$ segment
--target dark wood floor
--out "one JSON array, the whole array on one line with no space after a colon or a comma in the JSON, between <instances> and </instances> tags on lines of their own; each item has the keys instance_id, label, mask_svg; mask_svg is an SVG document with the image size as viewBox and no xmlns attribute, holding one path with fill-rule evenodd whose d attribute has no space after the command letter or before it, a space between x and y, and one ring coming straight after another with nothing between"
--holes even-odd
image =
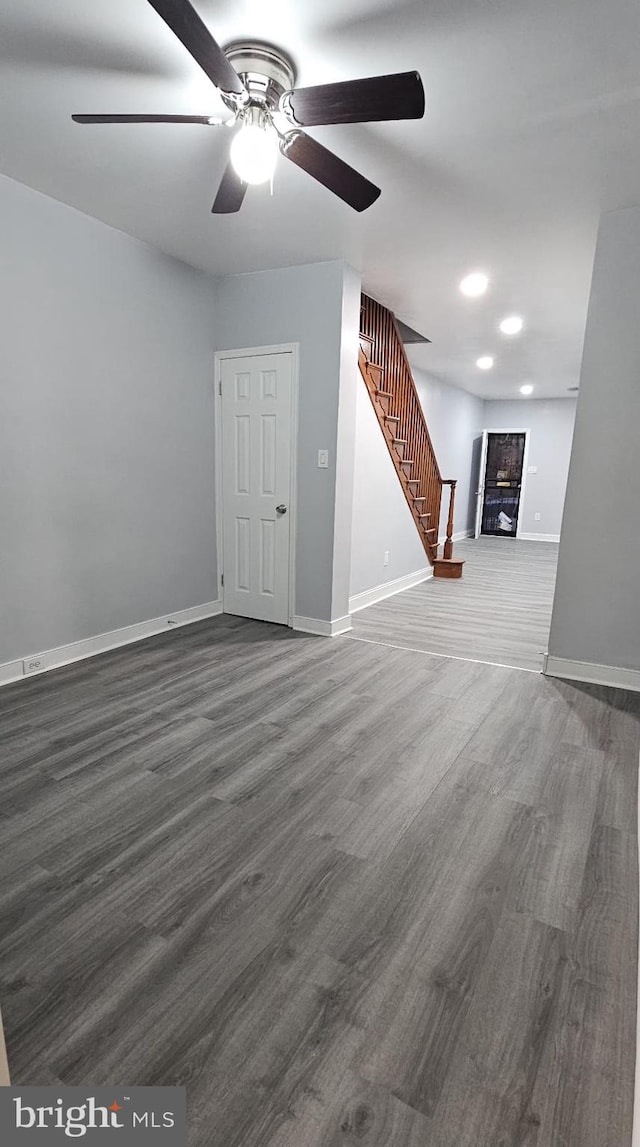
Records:
<instances>
[{"instance_id":1,"label":"dark wood floor","mask_svg":"<svg viewBox=\"0 0 640 1147\"><path fill-rule=\"evenodd\" d=\"M465 540L455 543L455 556L466 560L462 580L430 579L354 614L352 637L421 650L429 653L475 659L541 672L548 644L559 547L553 543L484 536L476 540Z\"/></svg>"},{"instance_id":2,"label":"dark wood floor","mask_svg":"<svg viewBox=\"0 0 640 1147\"><path fill-rule=\"evenodd\" d=\"M640 726L638 696L351 640L304 637L280 628L222 617L0 691L1 768L0 993L13 1078L17 1084L187 1084L192 1147L511 1147L629 1147L635 1046L637 887L636 796Z\"/></svg>"}]
</instances>

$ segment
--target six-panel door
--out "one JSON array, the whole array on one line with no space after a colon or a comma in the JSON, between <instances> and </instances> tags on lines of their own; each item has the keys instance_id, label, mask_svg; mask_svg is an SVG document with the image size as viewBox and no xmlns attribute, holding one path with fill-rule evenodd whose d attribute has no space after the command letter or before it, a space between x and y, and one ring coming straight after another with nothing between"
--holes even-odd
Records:
<instances>
[{"instance_id":1,"label":"six-panel door","mask_svg":"<svg viewBox=\"0 0 640 1147\"><path fill-rule=\"evenodd\" d=\"M290 504L292 428L292 352L284 352L221 360L224 612L285 624L289 622Z\"/></svg>"}]
</instances>

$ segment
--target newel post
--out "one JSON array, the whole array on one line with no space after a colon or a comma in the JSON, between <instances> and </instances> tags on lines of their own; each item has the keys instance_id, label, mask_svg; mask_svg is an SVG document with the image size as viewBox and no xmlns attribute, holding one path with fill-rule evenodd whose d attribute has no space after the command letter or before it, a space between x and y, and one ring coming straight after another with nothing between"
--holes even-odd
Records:
<instances>
[{"instance_id":1,"label":"newel post","mask_svg":"<svg viewBox=\"0 0 640 1147\"><path fill-rule=\"evenodd\" d=\"M444 559L451 559L453 554L453 540L454 518L455 494L457 480L446 480L443 484L450 484L450 494L449 511L447 527L447 534L443 552Z\"/></svg>"}]
</instances>

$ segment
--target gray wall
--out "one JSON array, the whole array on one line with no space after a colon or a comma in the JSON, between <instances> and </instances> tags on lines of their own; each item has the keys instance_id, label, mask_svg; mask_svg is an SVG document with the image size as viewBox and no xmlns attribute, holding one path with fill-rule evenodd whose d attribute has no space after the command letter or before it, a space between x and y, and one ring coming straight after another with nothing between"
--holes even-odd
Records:
<instances>
[{"instance_id":1,"label":"gray wall","mask_svg":"<svg viewBox=\"0 0 640 1147\"><path fill-rule=\"evenodd\" d=\"M535 400L528 399L519 401L489 401L484 403L484 424L487 429L530 429L528 465L537 467L536 474L527 474L518 530L527 534L553 535L557 539L560 533L577 403L575 399ZM535 513L540 513L540 521L535 520Z\"/></svg>"},{"instance_id":2,"label":"gray wall","mask_svg":"<svg viewBox=\"0 0 640 1147\"><path fill-rule=\"evenodd\" d=\"M640 670L640 448L640 206L605 215L601 221L596 252L581 375L580 390L563 523L556 588L549 647L551 655L565 659L636 670Z\"/></svg>"},{"instance_id":3,"label":"gray wall","mask_svg":"<svg viewBox=\"0 0 640 1147\"><path fill-rule=\"evenodd\" d=\"M361 304L361 278L352 268L345 266L343 293L339 395L336 460L336 497L334 527L332 607L332 620L348 617L351 580L352 533L354 522L355 449L357 397L361 381L358 363L360 310Z\"/></svg>"},{"instance_id":4,"label":"gray wall","mask_svg":"<svg viewBox=\"0 0 640 1147\"><path fill-rule=\"evenodd\" d=\"M355 448L355 471L351 560L351 596L356 595L396 579L426 568L428 561L390 456L364 381L360 378L357 393ZM384 565L384 552L389 551L389 565Z\"/></svg>"},{"instance_id":5,"label":"gray wall","mask_svg":"<svg viewBox=\"0 0 640 1147\"><path fill-rule=\"evenodd\" d=\"M413 368L414 377L440 469L443 478L457 478L454 533L463 533L473 528L475 517L475 493L477 486L480 435L484 424L484 405L482 400L461 390L443 383L423 371ZM444 488L439 537L445 536L450 490Z\"/></svg>"},{"instance_id":6,"label":"gray wall","mask_svg":"<svg viewBox=\"0 0 640 1147\"><path fill-rule=\"evenodd\" d=\"M341 617L347 612L348 576L337 570L334 588L334 545L337 514L343 526L337 530L349 541L349 531L345 529L341 498L349 498L349 521L351 487L347 477L347 490L338 486L336 504L336 471L339 436L339 404L342 381L347 387L344 410L345 430L340 436L339 466L344 467L345 431L350 419L348 393L355 395L353 364L358 358L351 357L351 384L344 374L343 343L353 342L353 356L357 355L358 312L353 309L355 275L341 260L222 278L216 284L216 346L219 351L298 342L300 350L296 563L296 615L323 620ZM329 469L317 468L317 452L321 447L329 449ZM350 545L335 555L338 563L349 561Z\"/></svg>"},{"instance_id":7,"label":"gray wall","mask_svg":"<svg viewBox=\"0 0 640 1147\"><path fill-rule=\"evenodd\" d=\"M214 599L217 595L213 482L213 288L203 276L129 237L4 177L0 177L0 532L0 663Z\"/></svg>"}]
</instances>

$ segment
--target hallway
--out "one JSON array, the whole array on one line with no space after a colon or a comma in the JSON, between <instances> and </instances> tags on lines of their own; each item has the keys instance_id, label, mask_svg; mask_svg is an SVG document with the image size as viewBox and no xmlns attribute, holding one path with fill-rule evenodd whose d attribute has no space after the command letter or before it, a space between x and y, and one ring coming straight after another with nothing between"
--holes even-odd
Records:
<instances>
[{"instance_id":1,"label":"hallway","mask_svg":"<svg viewBox=\"0 0 640 1147\"><path fill-rule=\"evenodd\" d=\"M523 541L506 538L483 537L458 542L454 548L455 556L466 560L462 580L431 579L354 614L352 638L447 656L465 658L542 672L543 656L547 649L559 546L555 543Z\"/></svg>"}]
</instances>

